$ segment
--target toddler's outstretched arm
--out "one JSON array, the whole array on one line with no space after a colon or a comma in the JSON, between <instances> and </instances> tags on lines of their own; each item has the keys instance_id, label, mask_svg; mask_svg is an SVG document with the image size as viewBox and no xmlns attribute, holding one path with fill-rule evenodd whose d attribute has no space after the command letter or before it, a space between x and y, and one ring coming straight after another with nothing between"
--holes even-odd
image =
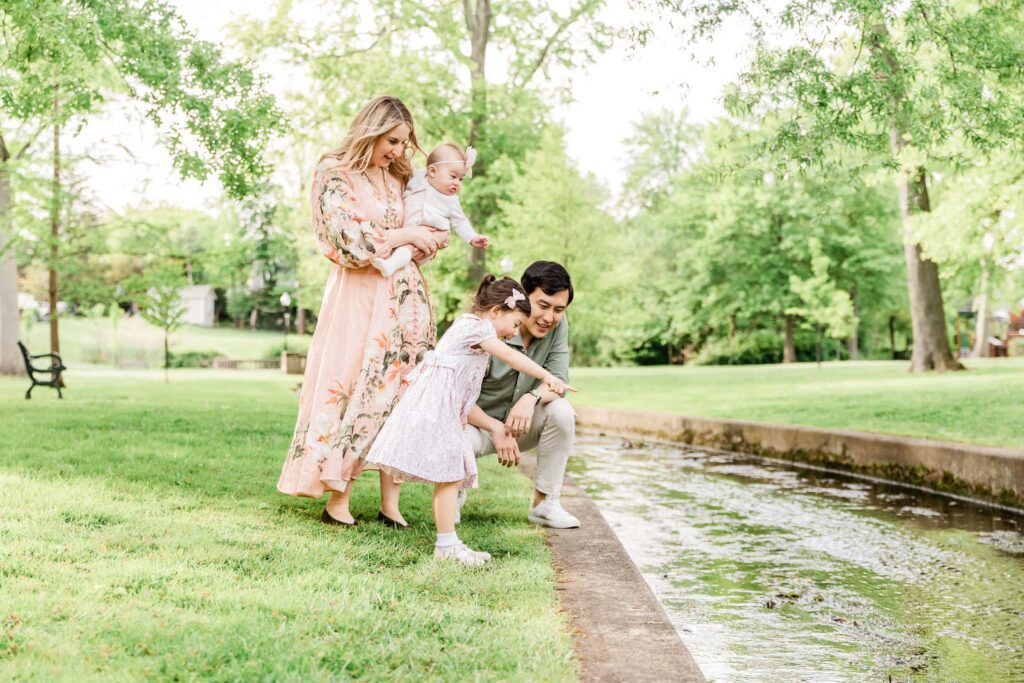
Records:
<instances>
[{"instance_id":1,"label":"toddler's outstretched arm","mask_svg":"<svg viewBox=\"0 0 1024 683\"><path fill-rule=\"evenodd\" d=\"M576 392L576 389L554 375L522 353L504 344L500 339L492 338L480 343L480 348L508 365L517 371L522 372L538 379L547 385L552 391L560 396L564 396L566 391Z\"/></svg>"}]
</instances>

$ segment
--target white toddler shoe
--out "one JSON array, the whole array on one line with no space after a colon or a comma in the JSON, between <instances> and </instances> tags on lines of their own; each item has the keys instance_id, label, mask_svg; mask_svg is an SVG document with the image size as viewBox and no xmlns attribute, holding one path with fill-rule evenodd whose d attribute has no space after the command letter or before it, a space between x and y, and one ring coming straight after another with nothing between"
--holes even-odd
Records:
<instances>
[{"instance_id":1,"label":"white toddler shoe","mask_svg":"<svg viewBox=\"0 0 1024 683\"><path fill-rule=\"evenodd\" d=\"M579 520L562 507L558 495L548 495L545 499L529 510L528 520L533 523L557 529L576 528L580 526Z\"/></svg>"},{"instance_id":2,"label":"white toddler shoe","mask_svg":"<svg viewBox=\"0 0 1024 683\"><path fill-rule=\"evenodd\" d=\"M468 566L481 566L489 561L491 557L488 553L480 551L474 551L464 544L460 542L449 546L435 546L434 557L436 558L453 560Z\"/></svg>"}]
</instances>

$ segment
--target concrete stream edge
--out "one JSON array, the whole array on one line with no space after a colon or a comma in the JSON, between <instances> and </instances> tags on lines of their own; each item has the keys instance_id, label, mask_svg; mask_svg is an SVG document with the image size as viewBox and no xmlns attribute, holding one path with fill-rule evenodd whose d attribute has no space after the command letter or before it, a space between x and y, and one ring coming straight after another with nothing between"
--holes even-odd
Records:
<instances>
[{"instance_id":1,"label":"concrete stream edge","mask_svg":"<svg viewBox=\"0 0 1024 683\"><path fill-rule=\"evenodd\" d=\"M900 481L948 493L959 494L1019 510L1024 507L1024 451L1011 449L847 430L828 429L585 406L574 406L578 416L577 427L584 430L623 436L638 437L833 467L884 479Z\"/></svg>"},{"instance_id":2,"label":"concrete stream edge","mask_svg":"<svg viewBox=\"0 0 1024 683\"><path fill-rule=\"evenodd\" d=\"M556 589L561 607L570 614L575 653L581 668L580 680L586 682L661 683L669 680L684 683L705 683L705 679L653 592L594 503L569 474L565 475L561 498L563 506L581 521L581 528L560 530L545 528L557 572ZM530 455L524 455L521 461L523 471L532 477L536 459Z\"/></svg>"}]
</instances>

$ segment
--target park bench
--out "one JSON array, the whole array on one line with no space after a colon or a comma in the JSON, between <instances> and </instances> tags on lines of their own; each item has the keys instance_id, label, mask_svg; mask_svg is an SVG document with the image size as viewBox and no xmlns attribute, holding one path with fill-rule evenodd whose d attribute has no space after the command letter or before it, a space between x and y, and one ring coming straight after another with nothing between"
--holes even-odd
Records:
<instances>
[{"instance_id":1,"label":"park bench","mask_svg":"<svg viewBox=\"0 0 1024 683\"><path fill-rule=\"evenodd\" d=\"M32 383L27 392L25 398L30 400L32 389L36 386L49 386L57 389L59 398L62 398L60 374L66 369L59 355L50 353L35 355L31 355L23 343L19 341L18 345L23 356L27 373ZM46 357L51 359L51 365L47 368L36 367L32 364L32 360ZM36 374L50 376L50 380L42 381L36 379Z\"/></svg>"}]
</instances>

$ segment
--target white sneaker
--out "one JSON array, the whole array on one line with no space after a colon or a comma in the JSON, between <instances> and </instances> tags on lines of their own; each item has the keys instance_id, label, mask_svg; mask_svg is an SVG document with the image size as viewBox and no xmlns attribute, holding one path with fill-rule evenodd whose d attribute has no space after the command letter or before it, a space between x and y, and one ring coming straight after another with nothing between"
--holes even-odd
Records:
<instances>
[{"instance_id":1,"label":"white sneaker","mask_svg":"<svg viewBox=\"0 0 1024 683\"><path fill-rule=\"evenodd\" d=\"M469 566L481 566L490 560L490 555L485 552L474 551L461 542L450 546L441 547L435 546L434 557L437 558L454 560Z\"/></svg>"},{"instance_id":2,"label":"white sneaker","mask_svg":"<svg viewBox=\"0 0 1024 683\"><path fill-rule=\"evenodd\" d=\"M457 524L461 522L461 510L465 503L467 495L467 489L464 488L459 491L457 499L457 505L454 519L454 523Z\"/></svg>"},{"instance_id":3,"label":"white sneaker","mask_svg":"<svg viewBox=\"0 0 1024 683\"><path fill-rule=\"evenodd\" d=\"M548 527L561 529L570 528L575 528L580 526L579 520L562 507L558 495L550 495L529 510L528 520L533 523Z\"/></svg>"}]
</instances>

